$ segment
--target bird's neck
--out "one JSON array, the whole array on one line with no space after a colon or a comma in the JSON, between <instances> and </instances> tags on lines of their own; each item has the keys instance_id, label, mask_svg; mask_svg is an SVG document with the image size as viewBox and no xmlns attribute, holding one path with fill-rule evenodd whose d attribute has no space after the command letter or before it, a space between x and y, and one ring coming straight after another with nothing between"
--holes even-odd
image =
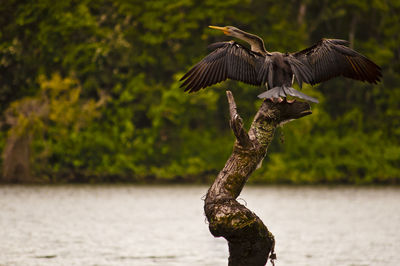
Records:
<instances>
[{"instance_id":1,"label":"bird's neck","mask_svg":"<svg viewBox=\"0 0 400 266\"><path fill-rule=\"evenodd\" d=\"M246 35L242 36L243 40L250 44L251 46L251 50L258 53L265 54L267 53L267 49L266 51L263 40L259 37L255 35L247 33Z\"/></svg>"}]
</instances>

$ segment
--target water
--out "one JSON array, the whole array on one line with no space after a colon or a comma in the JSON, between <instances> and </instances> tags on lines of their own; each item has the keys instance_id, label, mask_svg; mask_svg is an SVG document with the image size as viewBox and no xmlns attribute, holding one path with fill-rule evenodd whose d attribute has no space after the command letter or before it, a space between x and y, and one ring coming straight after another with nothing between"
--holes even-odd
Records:
<instances>
[{"instance_id":1,"label":"water","mask_svg":"<svg viewBox=\"0 0 400 266\"><path fill-rule=\"evenodd\" d=\"M227 265L228 249L225 239L214 239L209 232L203 214L203 202L201 198L208 188L202 186L178 186L166 187L130 186L0 186L0 265L200 265ZM248 207L258 214L276 238L277 265L400 265L400 188L332 188L246 187L240 198L244 198Z\"/></svg>"}]
</instances>

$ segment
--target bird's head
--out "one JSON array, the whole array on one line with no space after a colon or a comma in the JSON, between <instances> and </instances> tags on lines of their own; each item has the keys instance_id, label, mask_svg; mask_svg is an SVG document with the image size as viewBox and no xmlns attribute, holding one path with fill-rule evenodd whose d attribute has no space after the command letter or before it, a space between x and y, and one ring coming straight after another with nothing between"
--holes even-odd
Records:
<instances>
[{"instance_id":1,"label":"bird's head","mask_svg":"<svg viewBox=\"0 0 400 266\"><path fill-rule=\"evenodd\" d=\"M245 33L239 29L235 27L231 26L220 27L218 26L209 26L209 28L215 29L223 31L224 34L230 36L235 37L241 39L242 36L242 39Z\"/></svg>"},{"instance_id":2,"label":"bird's head","mask_svg":"<svg viewBox=\"0 0 400 266\"><path fill-rule=\"evenodd\" d=\"M242 40L245 41L251 45L251 50L259 53L264 54L267 52L264 46L264 44L263 40L259 37L255 35L245 32L235 27L231 26L220 27L218 26L209 26L210 28L220 30L226 35L234 37Z\"/></svg>"}]
</instances>

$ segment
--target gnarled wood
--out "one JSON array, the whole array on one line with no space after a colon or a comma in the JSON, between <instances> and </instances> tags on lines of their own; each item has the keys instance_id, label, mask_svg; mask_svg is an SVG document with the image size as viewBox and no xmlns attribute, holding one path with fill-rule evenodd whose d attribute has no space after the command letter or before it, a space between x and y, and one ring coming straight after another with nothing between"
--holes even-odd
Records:
<instances>
[{"instance_id":1,"label":"gnarled wood","mask_svg":"<svg viewBox=\"0 0 400 266\"><path fill-rule=\"evenodd\" d=\"M277 103L267 99L263 102L254 119L248 133L244 130L242 120L237 111L235 102L231 92L227 90L227 94L230 110L230 125L236 137L232 154L208 191L206 196L204 208L209 224L210 232L216 237L224 237L228 242L230 255L229 260L229 265L265 265L270 257L272 262L275 258L274 249L274 237L263 223L260 218L236 200L251 173L260 165L266 154L268 146L272 141L276 127L280 124L311 114L309 103L299 102L288 102L284 100Z\"/></svg>"}]
</instances>

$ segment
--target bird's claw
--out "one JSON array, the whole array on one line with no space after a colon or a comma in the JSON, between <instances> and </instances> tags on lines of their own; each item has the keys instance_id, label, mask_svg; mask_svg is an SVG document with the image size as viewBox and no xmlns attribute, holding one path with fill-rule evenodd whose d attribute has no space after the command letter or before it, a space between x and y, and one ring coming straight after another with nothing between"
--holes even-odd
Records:
<instances>
[{"instance_id":1,"label":"bird's claw","mask_svg":"<svg viewBox=\"0 0 400 266\"><path fill-rule=\"evenodd\" d=\"M279 97L280 98L274 98L272 97L267 99L274 103L279 103L286 102L290 104L294 103L296 101L295 99L289 100L287 98L283 98Z\"/></svg>"},{"instance_id":2,"label":"bird's claw","mask_svg":"<svg viewBox=\"0 0 400 266\"><path fill-rule=\"evenodd\" d=\"M284 101L281 97L275 98L271 97L273 98L270 98L268 99L274 103L280 103Z\"/></svg>"}]
</instances>

